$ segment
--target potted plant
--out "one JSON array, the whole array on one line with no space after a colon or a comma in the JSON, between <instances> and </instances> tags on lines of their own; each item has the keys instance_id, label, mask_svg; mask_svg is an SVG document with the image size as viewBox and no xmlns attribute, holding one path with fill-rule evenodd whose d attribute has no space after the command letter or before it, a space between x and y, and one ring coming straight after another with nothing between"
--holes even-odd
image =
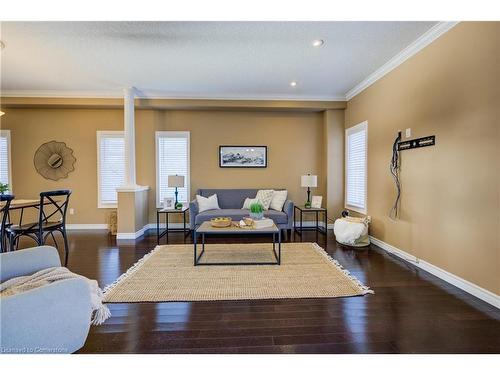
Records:
<instances>
[{"instance_id":1,"label":"potted plant","mask_svg":"<svg viewBox=\"0 0 500 375\"><path fill-rule=\"evenodd\" d=\"M263 218L263 207L261 203L252 203L250 206L250 217L255 220L258 220Z\"/></svg>"},{"instance_id":2,"label":"potted plant","mask_svg":"<svg viewBox=\"0 0 500 375\"><path fill-rule=\"evenodd\" d=\"M0 183L0 195L4 195L8 190L9 192L9 185L7 184Z\"/></svg>"}]
</instances>

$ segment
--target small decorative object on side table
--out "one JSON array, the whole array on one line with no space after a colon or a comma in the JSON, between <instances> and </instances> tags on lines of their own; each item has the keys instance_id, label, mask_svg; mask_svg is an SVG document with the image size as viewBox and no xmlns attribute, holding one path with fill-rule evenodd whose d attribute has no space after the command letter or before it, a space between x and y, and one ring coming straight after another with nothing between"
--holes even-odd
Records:
<instances>
[{"instance_id":1,"label":"small decorative object on side table","mask_svg":"<svg viewBox=\"0 0 500 375\"><path fill-rule=\"evenodd\" d=\"M323 234L327 234L327 209L323 208L311 208L296 206L294 206L294 228L295 232L301 236L303 231L308 230L315 230ZM316 217L315 223L315 227L303 227L303 212L308 213L315 213ZM320 211L324 216L324 226L319 226L319 215ZM297 218L296 211L298 210L300 214L300 225L297 229L296 220L296 216Z\"/></svg>"},{"instance_id":2,"label":"small decorative object on side table","mask_svg":"<svg viewBox=\"0 0 500 375\"><path fill-rule=\"evenodd\" d=\"M175 209L181 209L183 204L178 201L178 188L180 187L184 187L184 176L174 175L169 175L168 178L168 187L175 187L175 206L174 204Z\"/></svg>"},{"instance_id":3,"label":"small decorative object on side table","mask_svg":"<svg viewBox=\"0 0 500 375\"><path fill-rule=\"evenodd\" d=\"M311 208L310 191L311 193L310 188L313 187L317 187L317 176L309 174L301 176L301 187L307 187L307 200L305 203L304 207L307 208Z\"/></svg>"},{"instance_id":4,"label":"small decorative object on side table","mask_svg":"<svg viewBox=\"0 0 500 375\"><path fill-rule=\"evenodd\" d=\"M322 196L312 196L311 204L311 208L321 208L322 202Z\"/></svg>"},{"instance_id":5,"label":"small decorative object on side table","mask_svg":"<svg viewBox=\"0 0 500 375\"><path fill-rule=\"evenodd\" d=\"M189 210L189 206L181 206L181 209L157 209L157 223L156 221L157 228L157 242L159 245L160 239L164 236L166 236L168 244L168 232L183 232L186 238L190 233L189 228L186 228L186 214ZM179 214L179 213L183 215L183 229L169 229L169 214ZM160 233L160 214L165 214L166 229Z\"/></svg>"}]
</instances>

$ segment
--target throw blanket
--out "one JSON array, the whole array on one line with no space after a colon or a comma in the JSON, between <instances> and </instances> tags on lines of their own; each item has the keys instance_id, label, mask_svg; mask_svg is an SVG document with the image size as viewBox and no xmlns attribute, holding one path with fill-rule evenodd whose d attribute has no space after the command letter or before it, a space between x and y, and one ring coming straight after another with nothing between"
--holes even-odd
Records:
<instances>
[{"instance_id":1,"label":"throw blanket","mask_svg":"<svg viewBox=\"0 0 500 375\"><path fill-rule=\"evenodd\" d=\"M93 313L91 323L94 325L100 325L111 316L109 308L102 303L102 292L95 280L91 280L83 276L73 273L64 267L52 267L37 272L31 275L16 277L6 281L0 284L0 296L3 297L20 293L46 285L56 281L69 279L80 278L86 281L89 287L91 298L91 305Z\"/></svg>"}]
</instances>

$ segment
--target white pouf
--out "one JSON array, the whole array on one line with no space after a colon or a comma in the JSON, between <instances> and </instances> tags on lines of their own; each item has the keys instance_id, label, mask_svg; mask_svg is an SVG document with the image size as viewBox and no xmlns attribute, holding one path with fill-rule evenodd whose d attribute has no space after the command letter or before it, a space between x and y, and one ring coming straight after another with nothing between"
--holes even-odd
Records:
<instances>
[{"instance_id":1,"label":"white pouf","mask_svg":"<svg viewBox=\"0 0 500 375\"><path fill-rule=\"evenodd\" d=\"M337 242L346 245L350 246L359 247L367 246L371 243L368 234L368 220L365 218L358 218L348 217L346 218L340 218L335 221L334 226L334 231L336 238Z\"/></svg>"}]
</instances>

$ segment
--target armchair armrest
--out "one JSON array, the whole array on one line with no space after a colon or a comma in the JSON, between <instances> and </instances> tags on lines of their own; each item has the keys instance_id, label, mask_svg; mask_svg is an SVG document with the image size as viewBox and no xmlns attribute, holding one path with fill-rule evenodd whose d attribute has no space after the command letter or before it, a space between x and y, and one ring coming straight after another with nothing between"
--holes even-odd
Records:
<instances>
[{"instance_id":1,"label":"armchair armrest","mask_svg":"<svg viewBox=\"0 0 500 375\"><path fill-rule=\"evenodd\" d=\"M0 282L19 276L29 275L43 269L61 266L58 250L51 246L39 246L26 249L9 252L0 254Z\"/></svg>"},{"instance_id":2,"label":"armchair armrest","mask_svg":"<svg viewBox=\"0 0 500 375\"><path fill-rule=\"evenodd\" d=\"M287 229L291 229L293 228L294 214L294 203L290 200L287 199L284 204L283 209L283 210L287 215L288 221L287 225Z\"/></svg>"},{"instance_id":3,"label":"armchair armrest","mask_svg":"<svg viewBox=\"0 0 500 375\"><path fill-rule=\"evenodd\" d=\"M190 229L193 230L195 229L195 219L199 212L199 208L196 198L189 203L189 211L190 225Z\"/></svg>"},{"instance_id":4,"label":"armchair armrest","mask_svg":"<svg viewBox=\"0 0 500 375\"><path fill-rule=\"evenodd\" d=\"M58 281L41 287L7 297L1 299L0 320L2 339L1 348L6 353L50 353L54 354L63 353L72 353L83 346L89 331L92 311L90 292L87 281L82 278L75 278Z\"/></svg>"}]
</instances>

